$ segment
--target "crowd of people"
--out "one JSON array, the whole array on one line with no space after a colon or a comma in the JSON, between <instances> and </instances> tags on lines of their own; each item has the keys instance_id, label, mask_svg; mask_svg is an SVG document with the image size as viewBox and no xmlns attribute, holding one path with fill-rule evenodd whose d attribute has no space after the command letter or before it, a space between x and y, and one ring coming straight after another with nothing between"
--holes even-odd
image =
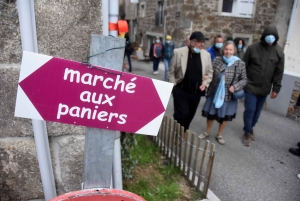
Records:
<instances>
[{"instance_id":1,"label":"crowd of people","mask_svg":"<svg viewBox=\"0 0 300 201\"><path fill-rule=\"evenodd\" d=\"M262 110L267 97L270 93L270 98L276 98L280 90L284 67L284 54L281 48L277 43L279 36L275 25L269 25L263 32L259 42L252 44L246 49L245 42L242 38L228 39L225 40L220 34L214 37L213 45L206 50L203 48L207 39L202 32L196 31L191 34L188 46L181 47L174 50L168 74L168 80L175 85L172 92L174 101L174 119L179 123L187 130L194 116L202 96L206 96L206 100L202 109L202 116L206 118L206 130L200 134L201 139L210 136L212 126L215 120L219 123L219 128L215 137L219 144L225 145L225 140L222 134L228 122L235 119L239 101L238 99L244 98L243 128L242 143L246 146L250 146L251 141L255 141L256 139L254 128L259 119Z\"/></svg>"},{"instance_id":2,"label":"crowd of people","mask_svg":"<svg viewBox=\"0 0 300 201\"><path fill-rule=\"evenodd\" d=\"M206 118L206 130L200 134L201 139L210 136L212 126L215 120L219 123L219 128L215 138L219 144L224 145L225 141L222 134L228 122L235 119L238 107L239 99L244 98L243 127L243 133L241 137L243 145L248 147L252 141L256 141L256 136L254 130L255 126L259 120L260 115L268 95L272 99L276 98L281 88L281 82L283 77L284 67L284 54L282 49L277 43L279 37L277 29L275 25L269 25L262 33L259 42L249 45L246 49L246 42L241 38L227 38L226 40L220 35L215 35L212 46L205 50L205 43L208 39L199 31L194 32L186 39L181 47L175 48L170 35L165 36L166 41L163 45L158 36L155 41L151 46L149 55L153 62L153 74L158 74L158 64L163 59L165 68L164 80L174 84L172 92L174 104L174 119L183 126L185 131L188 130L196 112L202 96L206 97L204 105L202 109L202 116ZM298 148L290 148L288 152L300 157L300 142L297 143ZM300 94L298 100L300 106ZM300 180L300 174L298 176Z\"/></svg>"},{"instance_id":3,"label":"crowd of people","mask_svg":"<svg viewBox=\"0 0 300 201\"><path fill-rule=\"evenodd\" d=\"M259 42L249 45L246 50L245 41L241 38L227 38L226 40L220 35L215 35L212 46L205 50L205 41L208 40L201 31L194 31L180 48L175 48L170 35L166 35L166 40L163 45L158 36L150 48L149 56L153 62L153 74L158 74L158 70L159 62L163 59L165 68L164 80L174 84L172 93L174 101L174 119L184 127L185 131L188 130L191 122L194 117L202 96L206 96L206 100L202 112L202 116L206 118L206 130L200 134L201 139L210 136L212 126L214 121L219 122L219 128L215 138L220 144L224 145L225 141L222 134L228 122L235 119L238 106L238 99L244 98L243 129L242 141L245 146L250 146L251 141L255 141L256 139L254 128L258 121L267 97L270 93L270 99L276 98L281 88L281 81L283 76L284 66L284 54L281 48L277 43L279 37L277 29L275 25L269 25L262 33L261 37ZM128 36L125 36L126 40L125 56L127 56L129 63L129 72L132 71L130 56L132 52L131 44ZM291 148L290 152L295 155L300 156L300 148Z\"/></svg>"}]
</instances>

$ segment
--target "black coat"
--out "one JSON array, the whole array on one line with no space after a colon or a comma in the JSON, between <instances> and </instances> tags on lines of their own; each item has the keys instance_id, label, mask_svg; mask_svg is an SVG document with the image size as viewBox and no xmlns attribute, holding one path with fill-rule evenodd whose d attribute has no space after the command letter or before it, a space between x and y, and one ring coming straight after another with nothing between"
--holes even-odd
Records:
<instances>
[{"instance_id":1,"label":"black coat","mask_svg":"<svg viewBox=\"0 0 300 201\"><path fill-rule=\"evenodd\" d=\"M281 81L283 76L284 68L284 54L281 48L277 43L279 38L277 30L275 25L269 25L264 31L261 37L261 41L257 43L253 44L248 47L243 59L246 65L246 69L248 81L246 86L245 91L252 93L255 95L266 96L270 93L271 89L278 94L281 88ZM275 35L276 40L271 47L263 39L268 35Z\"/></svg>"}]
</instances>

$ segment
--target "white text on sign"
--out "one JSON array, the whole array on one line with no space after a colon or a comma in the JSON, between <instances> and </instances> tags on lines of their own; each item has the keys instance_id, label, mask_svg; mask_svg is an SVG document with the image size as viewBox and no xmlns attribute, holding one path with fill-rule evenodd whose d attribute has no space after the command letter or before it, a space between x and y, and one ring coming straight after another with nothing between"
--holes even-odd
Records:
<instances>
[{"instance_id":1,"label":"white text on sign","mask_svg":"<svg viewBox=\"0 0 300 201\"><path fill-rule=\"evenodd\" d=\"M80 108L81 107L75 106L70 107L67 105L60 102L58 106L57 119L61 119L61 116L68 115L79 118L85 118L95 120L111 122L114 120L116 120L118 124L125 124L126 122L127 115L104 111L98 111L98 105L104 105L106 104L112 107L113 105L113 100L117 97L113 96L110 96L106 94L87 91L83 91L80 95L79 99L83 102L98 104L93 109L84 107ZM87 73L80 75L80 72L69 68L65 68L63 79L66 81L85 84L85 85L96 86L100 84L106 89L110 89L131 94L135 93L136 84L134 82L137 78L135 77L130 80L131 82L127 83L123 80L121 80L121 75L116 75L115 79L109 77L105 78L104 76L94 75Z\"/></svg>"}]
</instances>

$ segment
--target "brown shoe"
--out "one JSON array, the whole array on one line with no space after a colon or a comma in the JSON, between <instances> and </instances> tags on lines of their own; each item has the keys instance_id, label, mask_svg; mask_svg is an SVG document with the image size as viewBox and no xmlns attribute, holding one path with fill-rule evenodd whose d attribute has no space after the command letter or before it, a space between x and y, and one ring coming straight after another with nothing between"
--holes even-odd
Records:
<instances>
[{"instance_id":1,"label":"brown shoe","mask_svg":"<svg viewBox=\"0 0 300 201\"><path fill-rule=\"evenodd\" d=\"M256 141L256 138L253 131L252 131L249 136L252 141Z\"/></svg>"},{"instance_id":2,"label":"brown shoe","mask_svg":"<svg viewBox=\"0 0 300 201\"><path fill-rule=\"evenodd\" d=\"M250 146L250 144L251 140L249 135L244 134L243 139L243 144L246 146Z\"/></svg>"}]
</instances>

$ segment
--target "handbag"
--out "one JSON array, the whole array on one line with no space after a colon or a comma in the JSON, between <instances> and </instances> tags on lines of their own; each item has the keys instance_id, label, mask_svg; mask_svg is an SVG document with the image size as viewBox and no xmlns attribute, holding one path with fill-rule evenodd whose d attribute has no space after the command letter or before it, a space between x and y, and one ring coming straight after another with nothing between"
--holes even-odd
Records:
<instances>
[{"instance_id":1,"label":"handbag","mask_svg":"<svg viewBox=\"0 0 300 201\"><path fill-rule=\"evenodd\" d=\"M242 89L238 91L236 91L233 93L232 94L232 99L237 100L243 98L244 98L245 94L243 89ZM236 64L235 67L234 76L232 81L230 85L231 87L235 79L236 75Z\"/></svg>"}]
</instances>

